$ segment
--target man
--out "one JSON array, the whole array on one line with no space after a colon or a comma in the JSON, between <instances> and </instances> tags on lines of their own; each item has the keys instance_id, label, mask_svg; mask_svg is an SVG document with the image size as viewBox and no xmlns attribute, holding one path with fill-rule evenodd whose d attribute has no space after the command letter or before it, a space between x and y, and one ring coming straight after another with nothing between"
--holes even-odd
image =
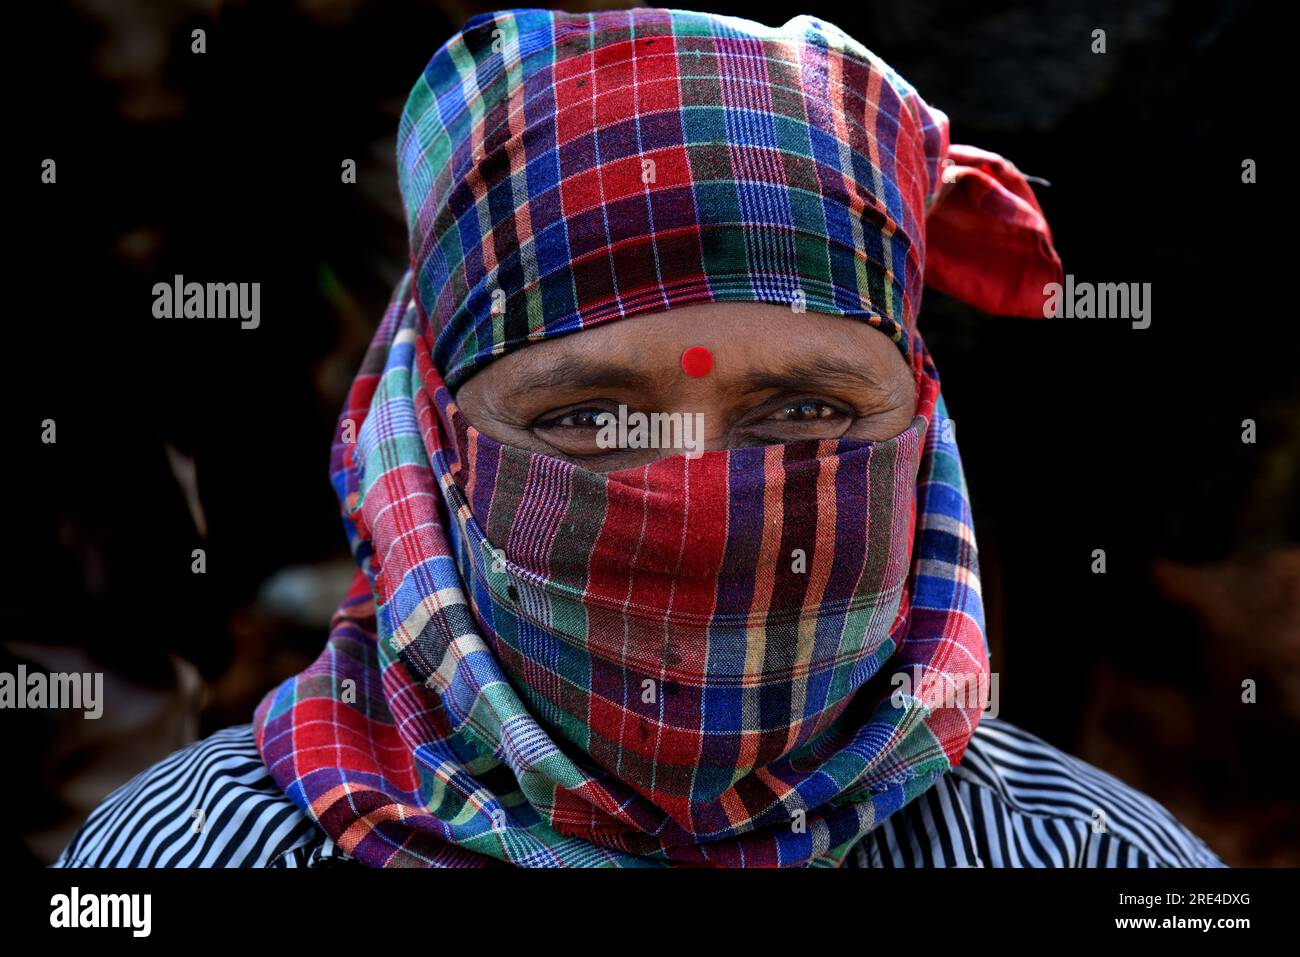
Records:
<instances>
[{"instance_id":1,"label":"man","mask_svg":"<svg viewBox=\"0 0 1300 957\"><path fill-rule=\"evenodd\" d=\"M1023 175L999 156L949 144L947 118L861 45L823 21L800 17L779 28L688 12L640 9L587 15L524 10L475 17L433 57L408 99L399 134L399 175L411 233L411 268L397 288L340 418L331 469L359 570L317 663L266 696L250 725L228 729L177 754L112 794L63 854L61 865L606 866L1223 866L1211 851L1152 800L984 711L990 676L971 514L954 435L916 319L924 282L992 312L1042 316L1043 287L1062 273L1046 222Z\"/></svg>"}]
</instances>

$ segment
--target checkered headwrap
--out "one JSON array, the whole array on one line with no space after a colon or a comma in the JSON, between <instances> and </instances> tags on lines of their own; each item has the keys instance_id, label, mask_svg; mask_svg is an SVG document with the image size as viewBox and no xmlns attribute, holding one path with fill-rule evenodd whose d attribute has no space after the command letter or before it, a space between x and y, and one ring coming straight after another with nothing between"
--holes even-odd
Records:
<instances>
[{"instance_id":1,"label":"checkered headwrap","mask_svg":"<svg viewBox=\"0 0 1300 957\"><path fill-rule=\"evenodd\" d=\"M1042 317L1043 285L1061 277L1050 233L1028 184L1012 165L991 153L948 144L948 120L876 56L834 26L802 16L778 28L707 14L643 9L590 15L528 10L476 17L431 60L412 92L398 130L400 183L407 215L416 302L434 328L436 361L452 389L493 357L532 341L637 313L702 301L760 301L788 304L801 293L808 311L858 317L880 328L908 352L924 281L991 311Z\"/></svg>"},{"instance_id":2,"label":"checkered headwrap","mask_svg":"<svg viewBox=\"0 0 1300 957\"><path fill-rule=\"evenodd\" d=\"M275 781L349 853L375 866L834 865L865 831L912 800L961 759L982 705L960 694L989 669L969 501L936 374L914 325L923 279L993 309L1029 314L1058 263L1034 197L1013 167L993 155L947 146L947 122L875 56L829 25L802 17L777 30L714 15L641 9L584 16L527 9L476 17L437 53L412 92L400 125L399 166L411 233L411 268L397 288L340 418L331 468L359 571L318 662L265 697L255 716L258 745ZM671 456L644 467L605 474L489 440L456 408L453 389L494 357L546 337L701 300L790 302L799 294L809 311L859 317L890 335L912 362L920 389L913 425L890 441L828 440ZM920 686L895 687L898 674L920 675Z\"/></svg>"}]
</instances>

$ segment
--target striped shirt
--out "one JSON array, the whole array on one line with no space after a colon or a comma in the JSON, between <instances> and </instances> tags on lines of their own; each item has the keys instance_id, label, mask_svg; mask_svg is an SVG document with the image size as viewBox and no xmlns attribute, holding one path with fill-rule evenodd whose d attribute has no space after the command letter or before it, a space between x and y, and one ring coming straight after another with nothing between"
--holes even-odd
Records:
<instances>
[{"instance_id":1,"label":"striped shirt","mask_svg":"<svg viewBox=\"0 0 1300 957\"><path fill-rule=\"evenodd\" d=\"M958 767L939 778L929 790L866 834L844 862L848 867L1225 867L1208 846L1150 797L1002 719L986 717L981 720ZM318 867L356 863L274 784L255 747L251 724L226 728L173 754L115 790L89 816L52 867Z\"/></svg>"}]
</instances>

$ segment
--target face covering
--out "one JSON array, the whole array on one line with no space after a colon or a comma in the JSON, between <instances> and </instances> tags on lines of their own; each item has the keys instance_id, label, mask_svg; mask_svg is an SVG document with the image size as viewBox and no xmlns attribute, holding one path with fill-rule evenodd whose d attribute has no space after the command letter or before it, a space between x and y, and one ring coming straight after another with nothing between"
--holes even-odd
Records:
<instances>
[{"instance_id":1,"label":"face covering","mask_svg":"<svg viewBox=\"0 0 1300 957\"><path fill-rule=\"evenodd\" d=\"M856 841L959 763L984 702L947 693L989 677L974 537L962 471L933 366L913 323L926 261L926 217L944 224L928 240L947 250L941 286L989 308L1029 314L1059 264L1033 194L1013 166L993 155L948 148L946 121L880 61L830 25L802 17L777 30L729 17L644 9L584 15L529 10L477 16L436 54L410 96L399 133L399 170L411 233L411 267L397 287L341 415L330 468L359 572L316 663L266 696L253 717L258 748L275 782L349 854L372 866L837 866ZM775 301L867 321L896 341L917 375L918 405L911 427L889 441L818 440L666 457L644 467L604 473L499 443L476 431L454 404L454 388L495 357L533 341L694 301Z\"/></svg>"}]
</instances>

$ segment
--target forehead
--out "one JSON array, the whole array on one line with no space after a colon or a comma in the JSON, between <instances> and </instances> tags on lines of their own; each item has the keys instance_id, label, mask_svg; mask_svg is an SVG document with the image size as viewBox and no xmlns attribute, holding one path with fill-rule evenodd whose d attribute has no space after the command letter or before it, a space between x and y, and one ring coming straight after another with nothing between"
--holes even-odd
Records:
<instances>
[{"instance_id":1,"label":"forehead","mask_svg":"<svg viewBox=\"0 0 1300 957\"><path fill-rule=\"evenodd\" d=\"M880 331L857 319L803 312L768 303L703 303L607 323L514 349L473 376L495 389L525 385L531 388L614 385L619 378L631 386L639 376L663 384L687 378L680 365L683 352L694 347L706 348L714 358L713 370L699 382L716 387L741 387L757 373L791 373L816 382L819 378L861 378L864 384L894 385L911 376L906 361L894 343Z\"/></svg>"}]
</instances>

